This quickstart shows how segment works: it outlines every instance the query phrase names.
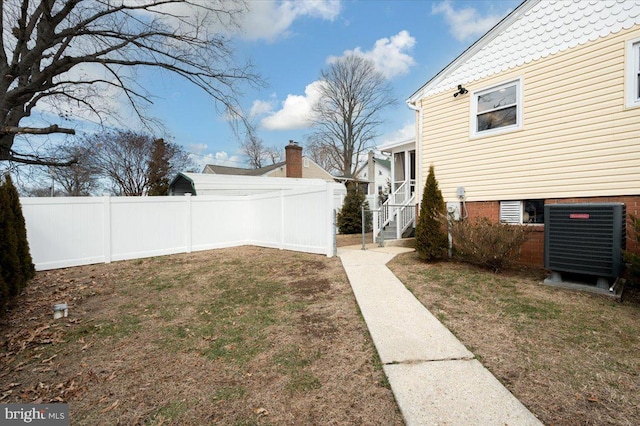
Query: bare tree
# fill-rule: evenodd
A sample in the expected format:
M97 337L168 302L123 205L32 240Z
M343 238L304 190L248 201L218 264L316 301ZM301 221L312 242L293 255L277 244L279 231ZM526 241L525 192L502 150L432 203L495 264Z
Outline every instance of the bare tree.
M143 111L144 105L150 102L150 96L139 83L134 74L137 69L149 68L170 73L186 79L210 95L227 116L241 118L237 89L240 82L258 83L259 79L248 65L239 66L234 63L229 39L225 35L230 26L234 26L238 16L246 10L244 0L2 0L0 12L1 37L0 49L0 159L29 164L60 165L58 160L13 150L16 135L74 134L74 129L60 125L63 120L88 114L101 123L114 115L108 104L113 97L104 93L122 95L143 122L149 122ZM41 109L49 113L50 122L40 126L28 119L34 110Z
M100 175L108 180L111 184L111 191L117 195L132 196L148 195L151 188L156 196L160 193L158 187L179 171L184 170L190 166L190 161L188 156L178 145L161 140L154 139L151 135L126 131L117 131L102 134L98 134L88 137L85 141L91 152L95 166L99 171ZM163 145L161 153L158 149L158 143ZM164 160L168 164L161 164Z
M313 130L309 138L309 147L312 152L317 151L319 156L323 156L333 168L350 177L354 175L361 155L368 151L371 141L378 136L376 132L378 127L382 122L382 110L397 103L392 95L391 86L382 74L376 70L373 62L361 56L352 54L338 59L321 72L320 99L313 107Z
M281 158L281 152L276 148L270 147L266 147L261 139L258 138L253 132L249 132L246 137L246 138L241 144L241 151L247 156L250 167L255 169L279 162Z
M327 145L312 140L306 144L306 149L310 158L322 168L331 174L341 174L341 168L333 160L331 154L331 147Z
M281 161L282 161L282 150L274 147L270 147L265 149L265 156L270 163L271 164L275 164Z
M52 178L62 189L63 195L70 196L88 196L95 192L99 187L99 171L94 163L92 153L88 147L75 141L74 143L57 146L51 148L52 152L51 157L65 158L70 162L74 161L70 166L58 167L49 166L49 172Z

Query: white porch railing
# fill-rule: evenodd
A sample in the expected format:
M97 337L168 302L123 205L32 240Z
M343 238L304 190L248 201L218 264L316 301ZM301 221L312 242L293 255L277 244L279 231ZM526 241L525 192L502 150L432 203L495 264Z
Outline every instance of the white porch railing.
M374 241L381 231L393 221L397 219L396 235L396 239L399 239L404 231L415 222L415 197L413 191L415 184L415 180L409 180L402 183L388 198L381 206L378 211L374 211L373 230Z

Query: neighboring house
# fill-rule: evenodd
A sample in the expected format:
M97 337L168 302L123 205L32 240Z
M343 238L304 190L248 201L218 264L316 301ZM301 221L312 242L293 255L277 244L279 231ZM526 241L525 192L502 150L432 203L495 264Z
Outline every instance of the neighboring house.
M386 198L389 192L389 188L391 172L391 165L390 160L383 158L376 158L373 151L370 151L368 155L368 160L356 172L355 177L360 181L364 181L368 183L367 193L370 199L375 201L375 205L370 202L371 208L378 208L378 198Z
M625 204L627 217L640 215L640 1L549 1L527 0L411 96L406 103L416 114L418 132L416 143L419 170L418 197L429 167L433 165L445 201L459 206L463 215L489 218L515 224L531 224L532 236L523 249L522 262L537 266L543 266L545 217L544 204L620 202ZM630 235L627 224L627 249L638 250Z
M391 159L389 163L390 168L389 175L389 181L391 185L391 192L385 202L379 206L379 213L374 215L374 233L374 237L381 229L385 239L395 239L412 235L415 228L416 207L419 200L416 196L417 185L416 174L416 147L415 138L389 142L377 147L379 151L389 154Z
M259 169L245 169L207 165L202 173L179 173L171 182L169 186L169 195L176 196L188 194L196 196L222 195L229 196L241 196L310 189L315 190L319 188L325 189L330 192L333 204L335 209L341 209L346 193L345 186L334 181L332 176L328 179L314 168L312 162L306 163L301 154L303 149L293 142L286 147L286 162ZM313 174L319 174L321 178L313 178ZM305 169L314 169L311 171L305 175ZM284 169L284 174L279 173L280 168Z
M202 173L209 174L233 175L252 176L279 177L291 177L307 179L322 179L326 181L333 182L335 178L307 156L302 156L302 148L296 143L292 141L285 147L286 155L286 161L256 169L250 169L211 165L205 165Z

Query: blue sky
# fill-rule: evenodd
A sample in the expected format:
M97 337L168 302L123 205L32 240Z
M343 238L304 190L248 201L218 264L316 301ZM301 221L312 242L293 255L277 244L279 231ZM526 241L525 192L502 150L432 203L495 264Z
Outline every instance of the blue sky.
M310 131L305 113L314 97L314 86L322 69L327 67L330 59L352 52L361 54L374 61L378 70L387 76L399 101L397 107L384 111L385 122L376 144L413 137L414 115L404 102L407 98L511 11L520 4L521 0L430 1L418 0L387 1L383 0L310 0L306 1L248 0L249 11L242 22L241 31L232 36L235 56L241 61L248 57L269 86L260 89L243 87L242 106L252 113L251 119L258 125L258 135L268 147L284 148L290 138L304 144ZM246 166L238 140L209 97L194 86L176 77L143 72L141 82L154 96L154 102L148 112L160 120L173 140L195 155L200 167L208 163L241 167Z

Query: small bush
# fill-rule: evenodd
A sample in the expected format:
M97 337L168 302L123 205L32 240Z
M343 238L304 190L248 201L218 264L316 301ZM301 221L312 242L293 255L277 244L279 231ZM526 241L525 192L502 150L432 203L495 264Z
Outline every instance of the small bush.
M418 219L416 227L416 250L422 260L428 261L441 260L446 258L448 254L448 240L446 220L446 209L443 197L438 187L438 183L435 177L434 166L430 166L428 176L425 185Z
M361 207L364 203L365 213L365 232L370 232L372 229L372 213L369 205L363 192L359 190L357 185L347 185L347 192L343 205L337 216L337 222L340 234L354 234L362 232L362 212Z
M630 277L634 283L640 283L640 255L636 253L629 251L625 250L623 253L624 260L626 264L628 273L629 273ZM632 234L636 241L636 242L640 243L640 220L638 217L631 215Z
M516 261L520 254L520 250L527 238L528 234L526 227L491 222L486 218L481 218L474 221L466 220L452 222L451 227L454 255L456 259L498 272Z

